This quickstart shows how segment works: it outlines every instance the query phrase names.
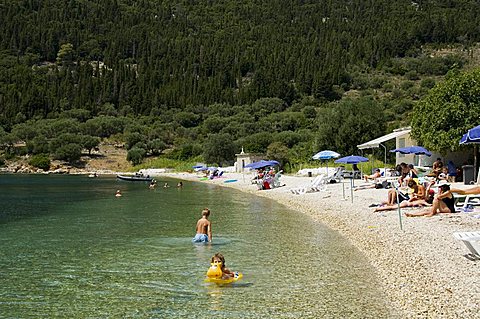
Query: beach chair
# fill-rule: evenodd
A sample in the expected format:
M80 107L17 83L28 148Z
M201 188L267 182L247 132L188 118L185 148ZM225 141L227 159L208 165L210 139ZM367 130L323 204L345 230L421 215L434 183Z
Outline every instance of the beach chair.
M300 195L303 194L311 192L316 192L321 191L326 189L326 185L328 180L326 176L323 174L316 176L309 185L290 189L290 191L294 194Z
M480 231L476 231L474 232L457 232L453 233L453 235L457 240L461 240L469 250L471 253L464 256L467 258L471 260L480 260Z
M474 212L476 207L480 206L480 195L455 195L455 205L456 211L467 212Z
M343 179L345 171L344 167L337 167L333 174L329 175L326 179L328 183L336 183L341 182L342 178Z
M276 173L274 178L273 181L273 187L276 188L282 186L280 180L280 178L283 172L283 170L280 170L280 171Z

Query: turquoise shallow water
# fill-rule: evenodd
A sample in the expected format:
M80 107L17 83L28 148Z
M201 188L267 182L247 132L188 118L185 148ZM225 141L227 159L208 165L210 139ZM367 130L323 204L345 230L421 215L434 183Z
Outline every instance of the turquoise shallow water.
M376 318L392 316L383 300L375 275L363 256L339 235L312 221L308 217L265 199L203 183L184 182L184 189L171 188L150 190L145 183L119 181L108 177L92 179L82 176L40 176L0 175L0 318L311 318ZM211 256L216 252L223 252L228 268L243 272L244 278L236 284L225 286L205 283L203 279ZM212 210L214 242L210 245L195 245L191 243L196 221L205 206ZM121 189L124 195L121 199L114 196L115 189Z

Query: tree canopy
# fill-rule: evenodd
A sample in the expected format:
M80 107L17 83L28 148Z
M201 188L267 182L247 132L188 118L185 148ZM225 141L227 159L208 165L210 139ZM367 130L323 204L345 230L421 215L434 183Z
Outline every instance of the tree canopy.
M478 125L480 118L480 69L476 69L468 72L451 72L444 82L438 83L434 88L430 90L427 96L416 104L413 111L412 118L412 135L423 145L430 150L442 152L455 150L459 147L458 143L463 135L470 129Z

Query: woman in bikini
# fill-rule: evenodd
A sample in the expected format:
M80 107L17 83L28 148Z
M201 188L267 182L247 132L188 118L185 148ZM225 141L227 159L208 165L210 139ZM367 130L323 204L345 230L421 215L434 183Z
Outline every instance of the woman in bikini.
M446 184L439 186L439 193L434 200L431 209L427 211L412 213L406 213L406 217L412 217L425 216L430 217L436 214L441 213L454 213L455 209L454 202L455 202L453 194L450 190L450 186Z

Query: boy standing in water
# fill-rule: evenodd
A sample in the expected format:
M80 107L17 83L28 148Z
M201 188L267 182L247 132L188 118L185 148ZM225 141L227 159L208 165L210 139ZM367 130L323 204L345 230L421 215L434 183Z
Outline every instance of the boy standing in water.
M196 234L192 241L193 242L199 243L203 242L204 243L211 242L212 240L211 222L208 219L208 218L210 214L210 210L208 208L204 208L202 212L202 217L197 221L196 228Z

